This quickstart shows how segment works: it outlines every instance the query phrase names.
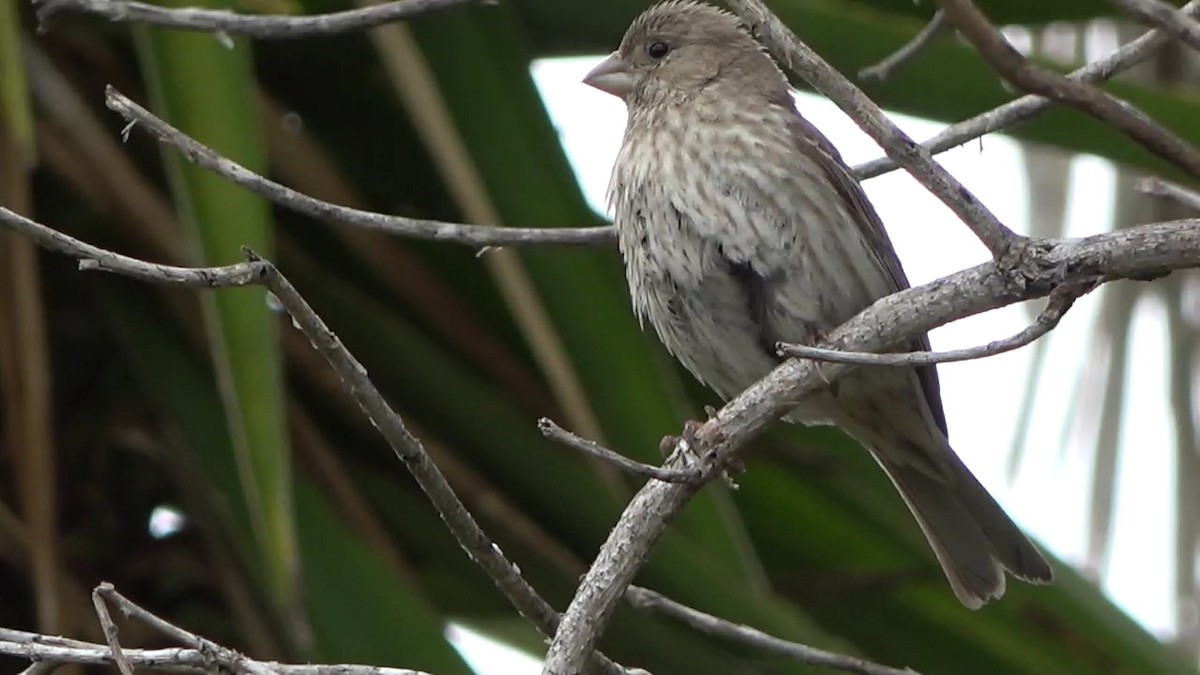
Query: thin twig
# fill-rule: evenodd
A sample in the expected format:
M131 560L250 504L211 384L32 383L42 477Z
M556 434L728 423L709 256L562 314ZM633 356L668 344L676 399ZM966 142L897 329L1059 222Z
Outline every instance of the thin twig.
M44 26L53 15L65 11L93 14L114 22L129 22L194 31L223 33L265 39L285 39L336 34L365 29L454 7L477 3L481 0L401 0L361 9L308 16L247 15L221 10L212 10L194 7L172 8L126 0L34 0L40 26Z
M911 40L876 64L860 70L857 76L863 80L885 81L896 70L901 67L913 58L925 47L936 38L943 33L947 26L944 13L939 9L934 14L931 19Z
M966 120L954 124L922 143L922 147L936 154L959 146L989 133L993 133L1030 119L1053 106L1055 102L1046 97L1030 94ZM1106 57L1090 63L1070 73L1067 78L1086 83L1102 82L1144 61L1171 41L1171 35L1164 30L1154 29L1131 41ZM854 167L855 176L862 180L882 175L900 168L893 158L883 157ZM1200 13L1200 0L1192 0L1179 10L1181 16L1194 17Z
M580 228L517 228L462 224L387 215L336 205L316 199L261 176L223 156L160 119L110 86L106 89L106 105L135 125L141 125L159 140L178 149L193 164L217 174L279 205L322 221L335 221L405 237L461 244L476 247L496 247L516 245L580 245L611 244L616 240L611 226Z
M1017 51L971 0L937 0L960 34L971 43L987 63L1007 81L1024 90L1041 95L1084 112L1113 127L1166 161L1196 176L1200 176L1200 151L1128 102L1116 98L1103 90L1069 78L1032 62Z
M93 598L99 597L113 604L127 617L144 623L171 639L193 648L202 649L209 641L180 627L168 622L138 605L117 591L110 582L101 582L93 592Z
M700 477L700 472L693 469L669 469L642 463L628 458L600 445L594 441L584 438L564 429L548 418L540 418L537 425L545 436L578 451L611 464L624 471L641 477L676 483L697 482Z
M779 60L843 110L850 118L921 184L950 208L973 232L997 259L1010 255L1023 239L1008 228L966 188L944 168L935 162L930 154L892 123L873 101L804 43L759 0L730 0L729 4L763 43Z
M1036 319L1034 323L1015 335L974 347L940 352L877 353L843 351L797 344L779 343L779 352L788 356L811 359L824 362L882 366L909 366L956 362L979 359L1015 350L1031 343L1044 336L1055 328L1080 294L1080 290L1063 286L1052 293L1049 302Z
M252 273L224 276L233 266L222 268L175 268L141 261L89 246L0 206L0 223L55 251L86 260L119 261L118 265L89 265L84 268L113 272L157 283L189 285L213 285L195 283L195 279L218 280L225 286L262 285L272 292L308 340L339 375L347 392L352 396L419 484L469 557L482 567L517 610L548 637L556 632L560 616L521 575L517 566L508 559L482 529L460 500L422 445L388 404L368 376L365 368L347 349L292 285L273 265L247 250L248 266ZM627 671L597 651L589 663L600 672L615 675Z
M1190 17L1186 13L1158 0L1109 0L1137 21L1161 28L1195 49L1200 51L1200 23Z
M122 649L126 659L131 667L170 671L209 674L215 671L232 673L236 675L428 675L424 671L354 664L286 664L270 661L256 661L228 648L221 647L215 652L206 652L196 648ZM32 663L21 675L44 675L64 664L111 665L115 660L110 646L52 636L0 628L0 655L29 659Z
M14 212L0 208L10 227L21 232L41 246L80 260L80 269L107 271L154 283L168 283L191 287L214 288L245 286L261 279L266 270L263 265L252 263L240 263L223 267L203 268L178 267L147 262L93 246L41 225Z
M112 620L104 600L98 593L99 589L95 589L92 594L92 602L112 657L122 675L133 675L133 668L123 651L119 642L118 629Z
M61 636L53 636L0 627L0 642L19 644L37 643L72 648L87 648L95 644Z
M516 609L548 637L556 632L561 617L522 576L518 567L508 559L480 526L459 498L420 442L392 409L367 375L365 368L348 350L292 285L273 265L262 282L276 297L316 350L342 378L345 390L352 396L419 484L469 557L483 568ZM596 651L590 658L590 664L602 673L621 674L625 669ZM247 251L252 261L258 258Z
M803 664L863 675L920 675L909 669L898 669L878 664L859 658L831 652L778 638L743 624L737 624L691 608L652 590L631 586L624 596L632 606L639 610L660 613L680 621L704 634L767 652L784 656Z
M1160 178L1151 177L1138 181L1135 185L1136 190L1143 193L1172 199L1182 205L1200 212L1200 193Z

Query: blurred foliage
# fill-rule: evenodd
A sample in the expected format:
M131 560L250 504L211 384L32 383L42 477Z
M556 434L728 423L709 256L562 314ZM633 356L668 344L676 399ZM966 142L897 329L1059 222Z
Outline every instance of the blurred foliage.
M40 36L26 15L19 31L0 31L3 73L20 72L27 81L38 163L31 166L22 139L30 107L11 77L2 82L1 197L56 228L123 252L169 262L228 260L244 242L270 253L353 352L419 436L480 521L554 605L561 607L638 482L545 441L534 422L545 415L644 461L656 460L658 440L713 401L673 365L631 317L615 250L562 249L488 253L394 238L309 220L192 171L137 131L120 145L121 121L102 108L103 87L110 83L191 132L302 191L337 203L421 217L543 227L594 225L527 71L533 57L610 50L643 2L571 3L513 0L500 5L457 10L364 34L253 44L61 16ZM446 620L460 621L535 652L543 645L458 547L414 484L309 346L259 293L201 295L79 273L59 256L22 254L42 265L32 277L5 273L0 290L0 425L0 625L98 638L85 590L102 580L191 630L261 658L396 665L446 674L470 671L441 635ZM662 541L638 581L694 606L793 639L934 673L1185 673L1190 664L1147 634L1066 566L1052 588L1013 585L1004 601L970 614L955 602L913 520L868 455L831 429L779 428L762 439L737 492L707 487ZM851 73L895 49L919 30L926 5L902 0L779 0L777 10L839 68ZM804 672L791 664L698 636L671 622L622 609L601 644L614 659L659 673ZM1011 97L965 48L943 39L889 81L867 89L885 106L951 122ZM1055 112L1014 130L1017 135L1156 169L1155 159L1074 112ZM1200 135L1196 92L1125 84L1115 89L1194 140ZM1012 24L1093 18L1102 2L982 2L997 21ZM185 529L162 540L148 535L148 517L164 503L186 514ZM37 321L48 366L28 367L29 322ZM309 13L349 8L339 2L310 0L289 9ZM31 413L31 391L47 391L50 418ZM55 432L33 461L27 440L50 426ZM54 495L49 518L28 494ZM130 626L125 644L155 639ZM20 374L42 377L42 389L31 388ZM5 254L18 245L6 233L0 239Z

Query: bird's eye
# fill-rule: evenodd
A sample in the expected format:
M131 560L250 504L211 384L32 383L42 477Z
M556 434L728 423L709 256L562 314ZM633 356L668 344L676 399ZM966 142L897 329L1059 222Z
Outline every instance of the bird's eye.
M670 50L670 47L664 42L658 41L650 44L647 48L647 54L652 58L657 60L665 57Z

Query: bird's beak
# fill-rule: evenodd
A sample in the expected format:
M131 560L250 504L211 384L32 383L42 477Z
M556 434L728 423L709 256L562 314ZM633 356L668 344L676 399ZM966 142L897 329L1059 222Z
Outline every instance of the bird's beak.
M589 72L582 82L595 88L623 99L633 90L635 82L633 75L630 71L630 65L619 56L618 52L614 52Z

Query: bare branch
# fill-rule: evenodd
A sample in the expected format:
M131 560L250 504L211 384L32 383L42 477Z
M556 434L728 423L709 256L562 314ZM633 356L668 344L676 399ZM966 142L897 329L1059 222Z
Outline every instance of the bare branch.
M930 153L897 128L865 94L805 44L759 0L730 0L730 5L756 35L780 61L837 105L920 183L950 208L976 235L997 259L1006 256L1022 239L1007 227L951 174L934 161Z
M201 649L210 643L205 639L182 628L168 622L136 604L120 593L109 582L102 582L93 590L93 599L99 598L105 601L113 603L125 616L142 622L153 628L167 637L194 648ZM105 623L103 617L100 622Z
M1032 240L1016 265L995 260L883 298L829 334L824 346L845 351L879 351L946 323L1023 300L1046 296L1062 285L1077 288L1118 278L1149 279L1176 269L1200 267L1200 218L1137 227L1082 239ZM634 496L581 582L547 654L544 674L559 675L576 672L590 653L620 599L668 524L700 489L694 484L675 484L650 481ZM692 435L693 462L705 481L714 479L750 439L785 412L792 401L831 383L853 367L846 363L818 364L811 361L790 359L724 406ZM678 446L665 465L676 468L683 461Z
M266 273L266 266L255 263L243 263L221 267L203 268L178 267L146 262L93 246L41 225L0 206L0 220L4 220L6 225L30 238L42 247L79 259L81 270L97 270L111 272L154 283L171 283L190 287L217 288L243 286L259 282Z
M699 472L693 469L668 469L638 462L623 456L593 441L581 437L562 428L548 418L541 418L538 422L539 429L547 437L583 453L614 465L623 471L646 478L669 482L697 482L700 478Z
M640 610L660 613L674 618L707 635L787 657L804 664L862 675L919 675L916 671L885 666L858 658L831 652L778 638L743 624L736 624L686 606L652 590L631 586L624 595L631 605Z
M875 65L860 70L858 74L860 79L881 81L885 80L896 70L912 59L926 46L945 31L947 26L944 13L939 9L925 26L910 41Z
M1152 177L1139 181L1134 188L1143 193L1171 199L1186 207L1200 211L1200 193L1162 179Z
M118 630L111 618L104 600L99 594L97 589L92 592L92 602L112 657L122 675L133 675L133 668L120 646L118 636Z
M253 660L238 652L191 633L157 616L134 603L116 591L111 584L103 582L93 590L92 600L108 644L102 645L66 638L0 628L0 654L30 659L32 665L23 672L28 675L45 675L60 666L68 663L102 665L115 663L123 675L132 675L134 666L176 672L210 673L220 671L240 675L428 675L415 670L348 664L327 665L311 664L296 665ZM106 602L111 602L126 616L147 623L163 634L186 644L186 648L152 649L124 649L117 641L117 628L110 616Z
M796 344L779 343L778 348L781 353L788 356L811 359L816 361L879 366L911 366L974 360L1012 351L1036 341L1054 329L1084 290L1060 285L1051 295L1050 300L1033 324L1015 335L979 346L941 352L882 353L850 352Z
M1187 44L1194 49L1200 50L1200 23L1190 17L1186 13L1158 0L1109 0L1137 21L1161 28Z
M365 29L454 7L477 3L481 0L401 0L361 9L308 16L245 15L227 11L192 7L175 9L139 2L124 0L34 0L39 22L43 27L53 15L66 11L97 15L113 22L138 23L192 31L215 32L265 39L286 39L342 33Z
M950 126L924 142L921 146L933 153L939 153L956 147L987 134L1001 130L1030 119L1051 107L1055 103L1050 98L1030 94L989 111ZM1090 63L1069 74L1067 78L1086 83L1102 82L1144 61L1171 41L1171 35L1164 30L1153 29L1104 58ZM900 168L898 164L888 156L855 166L855 175L862 181ZM1179 10L1181 16L1194 17L1200 13L1200 0L1192 0Z
M217 651L208 652L193 648L142 649L123 649L126 659L132 667L169 671L207 674L218 670L239 675L429 675L421 671L405 669L349 664L326 665L314 664L286 664L250 659L233 650L219 646ZM63 664L112 665L115 661L109 646L52 636L0 628L0 655L29 659L32 663L21 675L45 675Z
M506 558L465 507L419 441L391 408L368 376L365 368L347 349L292 285L273 265L247 250L249 272L225 276L234 266L222 268L173 268L118 255L83 243L0 207L0 224L31 237L37 243L58 252L87 260L118 260L119 266L89 265L86 269L99 269L154 282L187 285L264 286L273 293L308 340L338 374L347 392L352 396L419 484L469 557L482 567L517 610L547 636L555 634L560 616L521 575L516 565ZM589 663L601 673L618 674L627 671L597 652ZM196 279L219 279L223 284L198 284Z
M202 168L213 172L281 206L323 221L335 221L405 237L461 244L476 247L494 247L541 244L574 245L610 244L616 240L612 226L581 228L514 228L452 223L387 215L336 205L316 199L261 176L223 156L160 119L110 86L106 90L106 105L135 125L142 125L157 139L180 150L189 161Z
M245 657L240 653L212 642L174 625L146 610L122 595L109 582L102 582L92 591L92 600L113 657L123 675L133 675L132 667L117 640L117 628L109 615L107 603L112 602L126 617L142 621L168 637L182 642L190 648L196 650L208 658L210 671L218 663L229 664L233 672L251 675L270 675L270 671Z
M1112 126L1163 159L1196 176L1200 176L1200 151L1127 102L1118 99L1100 89L1069 78L1031 62L1016 50L971 0L938 0L947 17L993 69L1005 79L1021 89L1046 96L1057 102L1076 108Z

